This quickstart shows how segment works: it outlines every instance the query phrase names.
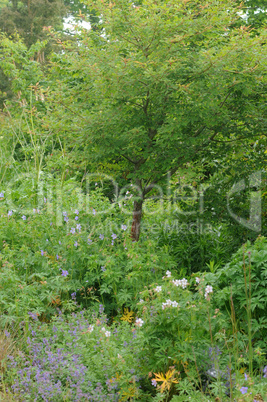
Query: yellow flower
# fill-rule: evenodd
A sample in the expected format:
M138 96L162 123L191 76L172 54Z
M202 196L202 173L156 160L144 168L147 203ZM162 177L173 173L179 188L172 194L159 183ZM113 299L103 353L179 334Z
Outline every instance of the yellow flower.
M132 323L134 319L134 312L132 311L127 310L129 309L124 309L124 313L122 317L120 318L121 320L126 321L130 323Z
M161 393L163 393L165 389L170 390L171 386L173 383L177 383L179 382L178 380L174 378L176 373L175 369L171 370L168 370L166 374L165 375L162 373L154 373L156 382L162 382L161 386L160 384Z

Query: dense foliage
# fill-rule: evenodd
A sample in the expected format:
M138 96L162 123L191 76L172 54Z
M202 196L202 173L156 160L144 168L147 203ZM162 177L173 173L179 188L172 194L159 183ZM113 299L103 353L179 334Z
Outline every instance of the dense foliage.
M241 4L225 0L208 2L147 0L130 3L126 1L63 1L42 1L0 1L0 73L3 77L0 137L0 401L101 401L262 402L266 400L267 370L267 332L266 131L266 31L262 12L264 4L251 0ZM62 33L63 15L73 16L73 31ZM79 24L87 20L91 26Z

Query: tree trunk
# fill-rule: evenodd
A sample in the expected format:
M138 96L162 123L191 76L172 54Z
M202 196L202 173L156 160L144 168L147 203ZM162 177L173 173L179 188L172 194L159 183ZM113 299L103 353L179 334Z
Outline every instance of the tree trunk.
M142 210L143 200L138 200L140 201L134 201L133 219L132 223L131 232L131 237L133 241L137 241L139 240L140 232L141 219L142 215Z

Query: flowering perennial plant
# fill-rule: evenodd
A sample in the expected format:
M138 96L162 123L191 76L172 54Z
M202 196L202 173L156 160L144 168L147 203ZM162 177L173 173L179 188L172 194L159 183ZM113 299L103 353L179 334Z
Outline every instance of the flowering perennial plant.
M173 280L172 282L175 286L179 287L179 286L183 288L184 289L189 285L187 279L184 278L180 280Z

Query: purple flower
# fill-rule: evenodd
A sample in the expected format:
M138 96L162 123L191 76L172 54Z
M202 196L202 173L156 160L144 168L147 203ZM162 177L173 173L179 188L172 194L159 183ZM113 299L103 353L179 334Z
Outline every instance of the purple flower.
M41 251L41 255L43 256L44 255L44 251L42 249Z
M151 382L154 387L158 386L157 385L157 383L155 379L152 379Z
M72 299L75 300L76 298L76 292L73 292L71 295Z
M76 222L79 218L77 215L75 218Z
M25 215L23 215L22 218L24 220L26 220L27 219Z
M61 241L59 241L60 246L61 245Z
M12 216L13 213L11 209L10 212L9 210L7 215L10 216L8 217Z
M68 272L67 270L62 270L62 275L63 277L67 277L69 273Z
M125 231L127 230L127 226L125 225L121 225L121 229Z
M66 223L69 221L69 218L66 216L65 215L64 220Z
M47 201L47 200L44 196L44 203L48 202Z
M242 387L241 386L240 391L242 394L246 394L248 390L248 387Z
M93 215L96 215L96 211L97 210L93 209Z
M114 245L114 240L112 240L111 243L111 245Z
M79 210L75 209L74 213L77 215L79 215Z
M37 320L38 318L37 314L36 313L28 312L28 314L33 320Z
M89 237L87 240L88 245L89 245L93 242L92 241Z
M99 237L102 241L104 239L104 235L102 234L100 234Z
M4 198L4 193L2 192L0 192L0 198Z
M10 334L6 329L4 332L6 337L9 337L10 335Z
M264 375L262 376L265 378L267 378L267 365L266 365L263 370Z
M78 242L76 240L74 243L75 248L76 247L78 246Z
M247 381L248 379L248 377L246 373L244 373L245 380Z
M80 233L81 231L81 224L77 224L76 227L76 228Z
M65 211L63 211L63 216L66 217L67 216L67 212Z
M56 256L57 261L59 258L58 253Z
M71 228L70 231L70 233L75 234L75 228Z
M101 315L104 311L104 307L101 303L99 306L99 312Z
M111 235L112 239L116 239L117 237L118 236L114 233Z
M106 271L105 266L101 266L101 269L104 273Z

